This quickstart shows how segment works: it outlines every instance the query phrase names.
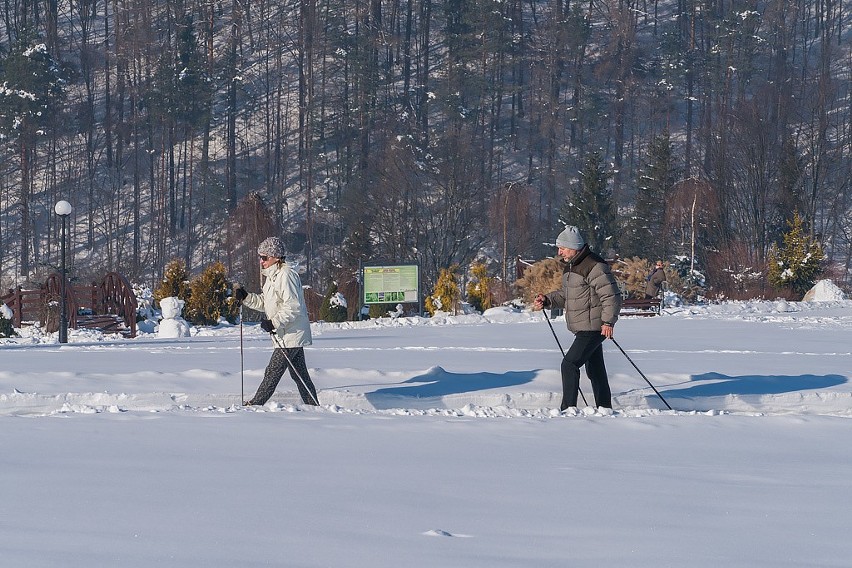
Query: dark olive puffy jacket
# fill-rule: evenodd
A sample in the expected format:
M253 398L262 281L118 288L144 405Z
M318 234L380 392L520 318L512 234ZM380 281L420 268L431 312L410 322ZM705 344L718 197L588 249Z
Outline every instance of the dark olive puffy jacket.
M656 297L659 293L662 283L667 280L663 269L655 268L648 278L645 290L645 294L652 297Z
M607 262L592 251L585 245L571 262L566 264L562 278L562 288L546 295L550 307L564 308L568 329L574 333L581 331L599 331L604 322L614 325L617 320L622 300L618 286Z

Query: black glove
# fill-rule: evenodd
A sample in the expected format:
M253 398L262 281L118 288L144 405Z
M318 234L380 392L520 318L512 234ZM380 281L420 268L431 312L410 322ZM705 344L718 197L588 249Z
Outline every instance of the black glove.
M247 298L248 294L243 287L234 287L233 292L233 296L239 306L243 301Z
M260 320L260 327L265 331L268 333L272 333L274 330L273 324L272 324L271 320L264 318Z

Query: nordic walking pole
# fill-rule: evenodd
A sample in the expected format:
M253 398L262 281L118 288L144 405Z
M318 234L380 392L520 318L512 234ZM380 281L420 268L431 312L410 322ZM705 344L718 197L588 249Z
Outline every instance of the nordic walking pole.
M642 377L654 391L667 407L670 410L674 410L649 380L622 348L615 339L615 337L611 338L613 342L624 355L627 359L639 373Z
M543 315L545 315L545 319L547 322L560 350L564 359L565 356L565 352L552 325L548 316L542 311ZM588 406L588 403L582 391L578 386L578 391L582 398L585 405Z
M288 355L285 347L282 347L274 331L269 333L272 337L274 342L282 351L288 363L289 367L296 376L301 384L308 393L313 401L318 406L320 406L318 399L308 387L306 382L298 371Z
M242 304L240 304L239 309L240 331L240 367L241 385L240 406L245 402L244 393L244 358L243 335L243 327Z

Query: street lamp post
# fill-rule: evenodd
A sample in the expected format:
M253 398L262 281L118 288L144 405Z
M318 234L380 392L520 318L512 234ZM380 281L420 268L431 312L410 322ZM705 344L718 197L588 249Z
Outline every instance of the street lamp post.
M66 307L66 227L67 219L73 210L73 208L69 202L62 200L56 203L55 208L55 212L61 219L61 258L60 309L59 343L68 343L68 321Z

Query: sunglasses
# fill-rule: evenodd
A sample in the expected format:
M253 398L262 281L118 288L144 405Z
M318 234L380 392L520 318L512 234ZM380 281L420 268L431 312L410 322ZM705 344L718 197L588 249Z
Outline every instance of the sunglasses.
M259 255L259 259L264 262L267 261L269 257L265 255Z

